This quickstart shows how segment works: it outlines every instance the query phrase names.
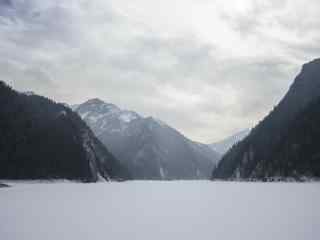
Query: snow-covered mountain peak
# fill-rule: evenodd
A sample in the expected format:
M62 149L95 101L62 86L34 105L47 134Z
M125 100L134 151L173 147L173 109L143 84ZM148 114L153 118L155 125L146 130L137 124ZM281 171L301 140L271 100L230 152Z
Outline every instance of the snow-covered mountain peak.
M102 100L98 98L95 98L87 100L84 104L90 104L90 105L94 104L99 105L100 104L104 104L106 103Z
M96 99L91 99L80 105L76 110L81 117L83 119L97 132L101 133L108 132L125 134L125 131L129 126L132 121L141 118L138 114L132 111L124 110L121 109L117 106L113 104L107 103L99 99L95 98Z
M153 117L143 117L135 112L126 110L122 110L114 105L105 103L100 100L93 99L79 106L76 110L79 114L91 128L97 136L110 150L132 173L134 178L141 179L205 179L209 177L214 166L220 159L220 155L206 145L196 144L189 140L176 130L160 120Z
M147 117L144 119L149 122L150 125L156 125L163 128L164 127L169 127L168 124L167 124L161 120L151 116Z
M116 105L109 103L107 103L97 98L93 98L95 99L91 99L80 105L79 107L81 106L91 110L107 113L105 112L116 112L120 111L120 107L119 109Z
M130 111L123 110L125 111L121 111L121 113L119 115L118 119L121 121L128 123L136 119L140 118L140 117L137 113Z

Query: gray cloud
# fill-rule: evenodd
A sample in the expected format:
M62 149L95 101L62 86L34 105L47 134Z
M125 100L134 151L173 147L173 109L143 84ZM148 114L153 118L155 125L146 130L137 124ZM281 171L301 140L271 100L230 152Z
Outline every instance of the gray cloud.
M63 102L78 103L92 97L98 97L126 108L138 111L144 115L152 115L165 121L193 139L207 142L221 138L236 131L253 126L260 119L276 104L286 91L299 69L299 65L320 53L318 44L320 24L317 17L312 17L312 9L309 18L302 21L291 15L290 11L301 11L295 5L286 1L246 1L247 8L243 10L232 9L233 3L224 8L212 7L216 12L205 17L216 17L216 22L205 21L207 25L196 30L192 24L201 20L202 14L188 23L168 11L155 11L143 0L138 0L131 2L147 13L152 10L152 16L157 16L157 21L148 17L138 17L133 13L134 7L129 11L122 6L120 1L94 1L72 0L68 1L18 0L0 1L0 77L22 91L31 90ZM211 1L188 1L189 9L186 2L181 1L179 6L184 7L183 15L191 14L197 4L211 4ZM161 28L161 23L168 20L164 18L174 19L174 26ZM299 36L304 28L309 37L288 39L288 36ZM168 10L172 7L170 1L163 1ZM314 9L318 6L315 0L310 2ZM213 4L226 3L217 0ZM212 34L205 38L207 31ZM213 28L210 24L220 24Z
M259 29L265 25L267 25L270 27L275 24L276 21L278 21L277 16L274 17L272 14L279 11L283 10L287 6L288 2L287 0L277 1L279 0L261 0L259 1L253 1L247 10L247 11L241 13L235 14L231 14L227 12L221 12L221 16L228 21L231 26L232 27L241 34L245 35L252 34L256 34L259 30Z

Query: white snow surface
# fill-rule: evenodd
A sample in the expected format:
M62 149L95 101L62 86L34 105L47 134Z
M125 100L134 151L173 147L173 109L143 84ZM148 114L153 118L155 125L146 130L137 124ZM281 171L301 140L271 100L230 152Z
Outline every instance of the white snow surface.
M119 117L119 121L120 120L127 123L131 122L131 121L136 119L138 118L137 115L131 112L127 111L123 111L119 116L118 119Z
M87 112L80 114L79 114L82 119L86 118L87 115L90 114L90 111L87 111Z
M123 240L129 239L146 240L185 240L206 239L229 240L237 239L244 240L318 240L320 235L320 183L245 183L225 182L191 181L157 182L149 181L133 181L118 183L99 183L87 184L67 182L47 183L13 182L10 188L0 188L0 240L96 240L100 239Z

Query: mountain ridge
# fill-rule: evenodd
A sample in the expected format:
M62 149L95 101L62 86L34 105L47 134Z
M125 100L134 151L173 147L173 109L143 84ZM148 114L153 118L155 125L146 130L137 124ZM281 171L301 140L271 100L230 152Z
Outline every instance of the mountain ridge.
M76 110L91 128L99 139L110 149L112 153L126 165L128 169L133 171L135 179L209 179L211 171L221 156L204 144L195 143L187 138L179 132L162 121L150 116L146 118L135 112L127 110L122 110L113 104L106 103L99 99L89 99L78 107Z
M275 157L277 151L286 152L284 149L278 149L280 145L284 142L290 126L292 122L296 121L296 118L300 118L304 110L316 99L320 96L320 59L316 59L303 65L301 71L297 76L286 94L280 102L251 132L245 139L233 147L222 159L218 165L214 170L212 176L213 179L219 178L224 179L247 179L252 178L261 179L271 177L275 177L285 170L279 170L279 159ZM297 176L292 172L286 172L285 177ZM292 131L297 131L297 129L289 129ZM305 160L299 159L300 163ZM300 173L302 178L304 173ZM288 169L289 166L284 167Z
M129 174L94 135L87 125L83 122L79 116L70 109L61 104L56 103L49 99L41 96L21 93L14 90L4 82L0 81L0 128L1 132L0 141L0 178L7 179L52 179L61 178L93 182L103 178L107 180L121 178L129 178Z

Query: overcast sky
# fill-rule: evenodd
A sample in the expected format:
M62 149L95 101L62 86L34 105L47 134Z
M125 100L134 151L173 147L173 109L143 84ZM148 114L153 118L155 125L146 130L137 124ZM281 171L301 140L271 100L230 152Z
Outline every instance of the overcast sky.
M301 64L320 56L320 0L314 0L160 0L17 0L0 0L0 79L4 80L20 91L33 91L61 102L73 104L83 102L89 98L97 97L126 109L134 110L145 116L151 115L164 121L195 141L211 142L225 137L240 130L251 127L273 108L285 93L300 69Z

